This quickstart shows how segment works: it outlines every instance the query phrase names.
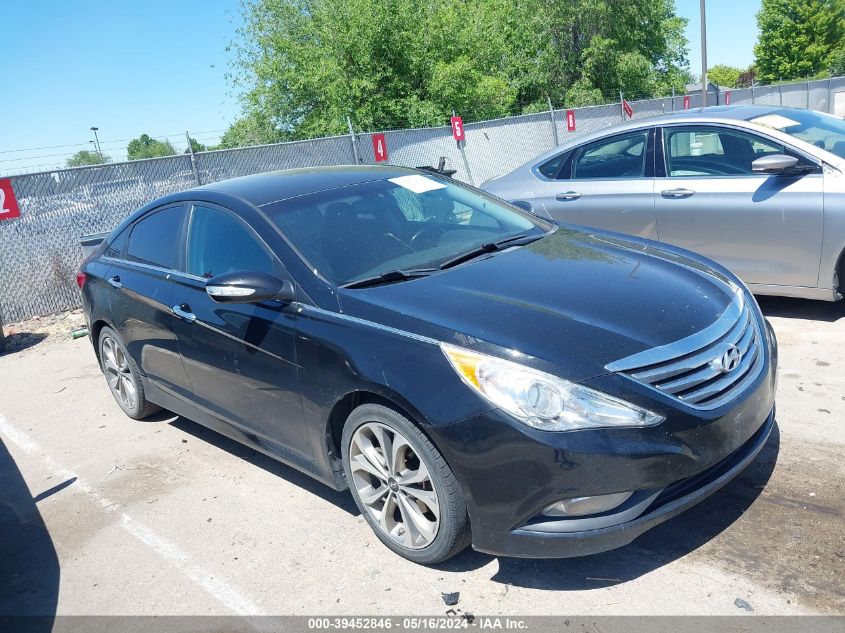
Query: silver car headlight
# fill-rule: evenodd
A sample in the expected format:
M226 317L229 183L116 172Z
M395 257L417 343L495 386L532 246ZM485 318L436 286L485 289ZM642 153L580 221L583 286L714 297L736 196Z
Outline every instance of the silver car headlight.
M474 390L495 405L529 426L546 431L567 431L580 429L646 427L656 425L663 421L663 417L636 405L583 386L525 366L518 363L490 356L441 342L441 349L463 381Z

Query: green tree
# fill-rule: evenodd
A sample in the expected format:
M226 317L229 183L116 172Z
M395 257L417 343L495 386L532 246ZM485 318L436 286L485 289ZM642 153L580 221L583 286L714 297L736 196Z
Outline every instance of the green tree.
M185 149L184 153L188 154L192 151L195 153L209 151L210 147L202 143L201 143L192 137L189 137L190 147Z
M128 160L134 160L174 155L176 152L169 140L161 140L155 139L146 134L142 134L137 138L130 141L127 147L127 154Z
M269 121L258 116L254 113L250 113L231 124L221 138L218 148L225 149L280 142L289 139L290 135L281 132Z
M690 81L684 33L685 21L675 15L674 0L569 0L552 4L543 0L430 0L247 0L244 6L244 25L235 44L234 85L240 92L245 115L224 134L224 146L344 133L350 115L358 129L372 130L445 124L454 109L469 121L544 109L547 97L556 102L615 95L621 89L632 98L663 94Z
M845 46L843 46L831 56L830 64L828 70L832 76L841 76L845 75Z
M716 85L730 88L734 88L738 87L738 82L743 71L742 69L724 64L719 64L710 68L707 72L708 80Z
M845 2L841 0L763 0L757 19L759 30L759 43L754 47L759 79L764 82L774 82L780 79L787 80L820 75L828 71L836 56L845 46Z
M96 165L111 162L111 158L106 155L101 155L97 152L86 150L80 150L67 159L66 164L67 167L76 167L90 165Z
M753 86L757 80L758 74L756 67L752 64L746 69L741 72L737 80L736 85L737 88L747 88Z

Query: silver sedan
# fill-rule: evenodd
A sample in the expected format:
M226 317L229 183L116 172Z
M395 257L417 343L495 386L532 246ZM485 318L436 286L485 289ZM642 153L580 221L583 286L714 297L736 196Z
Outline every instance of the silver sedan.
M764 106L723 106L686 111L631 121L583 137L557 148L506 175L484 183L481 188L534 212L562 222L598 227L681 246L717 260L738 275L754 293L835 301L845 292L845 120L809 110Z

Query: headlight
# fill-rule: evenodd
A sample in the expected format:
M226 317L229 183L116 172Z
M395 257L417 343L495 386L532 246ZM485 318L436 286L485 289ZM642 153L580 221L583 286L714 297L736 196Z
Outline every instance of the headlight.
M562 431L595 428L646 427L663 422L663 417L635 405L591 389L510 361L441 343L442 350L465 383L492 403L531 427L551 431Z

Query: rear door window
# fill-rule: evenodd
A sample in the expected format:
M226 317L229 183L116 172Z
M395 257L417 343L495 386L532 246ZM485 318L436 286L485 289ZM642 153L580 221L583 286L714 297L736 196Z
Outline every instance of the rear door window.
M585 147L575 161L573 179L627 179L644 178L645 172L648 135L648 131L640 131L630 134L617 136L594 143Z
M126 259L135 262L174 270L179 268L181 236L185 215L185 207L180 205L165 208L147 215L135 223L129 235L126 251Z

